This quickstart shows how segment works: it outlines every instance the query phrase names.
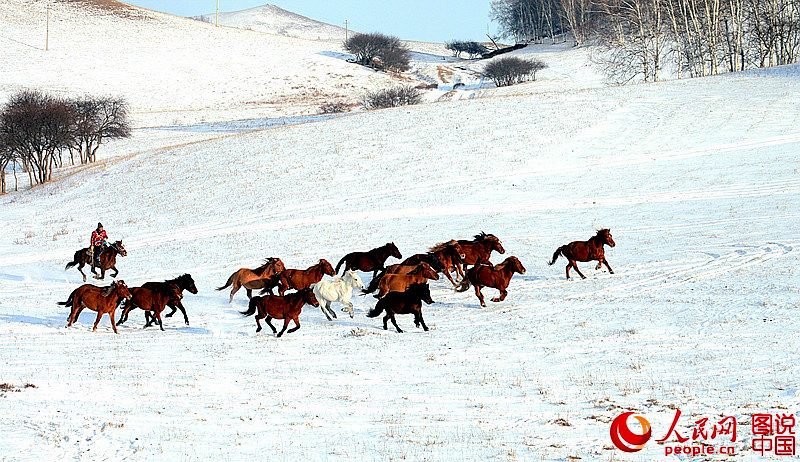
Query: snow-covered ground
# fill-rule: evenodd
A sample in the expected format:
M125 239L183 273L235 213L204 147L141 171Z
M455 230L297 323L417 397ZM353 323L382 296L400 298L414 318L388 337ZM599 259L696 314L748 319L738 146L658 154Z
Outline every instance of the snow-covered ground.
M750 413L800 411L797 314L800 277L798 266L800 187L800 66L709 78L604 88L582 64L582 50L528 50L549 63L553 71L526 85L475 92L474 98L364 113L296 125L240 133L237 123L176 127L156 112L138 111L140 124L133 138L106 146L103 163L73 170L47 185L0 198L0 383L37 387L0 393L0 457L8 460L103 459L154 460L241 459L410 460L651 460L664 458L663 447L652 442L632 456L612 448L608 423L627 408L647 417L658 439L667 431L676 407L684 412L678 431L685 435L697 418L735 415L740 423L734 460L761 459L748 449ZM278 255L290 267L307 267L323 257L335 264L344 254L394 241L405 257L450 238L467 238L482 230L500 236L507 254L519 257L528 271L512 280L507 301L481 308L472 291L455 294L445 279L432 283L433 304L422 309L430 332L415 329L409 316L397 316L404 334L382 330L379 319L366 318L373 297L355 297L356 315L328 322L317 308L304 308L301 330L277 339L237 312L246 309L245 295L215 291L235 269ZM191 272L201 292L184 297L191 324L185 327L178 316L165 320L166 332L143 328L139 311L114 335L106 317L92 334L93 315L84 313L77 325L65 330L67 312L57 304L82 282L77 271L63 269L98 221L129 250L117 265L129 286ZM610 227L618 246L605 252L615 275L581 264L586 280L564 280L565 260L546 265L558 245L592 236L599 227ZM133 86L129 97L171 113L190 107L195 115L179 122L217 121L179 96L150 101L143 87ZM59 79L52 62L39 74L25 61L32 83L51 89ZM185 74L161 69L164 92L182 93ZM80 82L70 68L64 91L105 89L102 79ZM235 101L246 100L254 89L230 76L225 87ZM21 81L0 69L0 88L7 92ZM85 44L105 49L114 63L124 60L101 43Z

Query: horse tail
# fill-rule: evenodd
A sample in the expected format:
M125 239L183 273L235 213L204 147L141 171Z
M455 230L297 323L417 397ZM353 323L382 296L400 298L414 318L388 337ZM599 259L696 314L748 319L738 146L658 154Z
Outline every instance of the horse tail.
M226 284L218 288L215 289L218 291L220 291L232 285L233 283L233 281L236 275L236 273L233 273L229 278L226 283Z
M346 260L347 259L347 255L345 255L338 263L335 269L335 273L333 274L338 274L341 266Z
M470 280L469 279L469 273L466 273L463 279L454 289L457 292L464 292L470 288L471 284Z
M74 303L74 298L77 291L77 289L76 288L69 296L66 302L57 302L58 305L72 307Z
M386 273L386 271L384 268L376 277L371 280L367 288L361 290L365 294L371 293L378 289L379 287L380 280L384 277Z
M375 307L370 310L367 314L367 317L373 318L379 316L384 310L383 304L383 300L379 300L375 306Z
M547 264L551 265L554 265L560 254L564 255L563 254L564 249L568 246L565 245L560 247L554 252L553 256L552 261Z
M257 310L257 304L258 302L262 297L255 296L250 299L249 304L248 310L240 312L242 315L246 316L250 316L254 314Z
M80 258L76 252L76 255L73 260L73 261L69 263L65 266L65 270L66 270L79 264L80 262ZM78 253L80 252L79 250Z

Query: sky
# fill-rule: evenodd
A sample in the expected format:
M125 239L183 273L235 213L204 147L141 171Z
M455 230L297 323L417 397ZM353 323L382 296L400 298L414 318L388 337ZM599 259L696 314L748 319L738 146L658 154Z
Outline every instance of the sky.
M490 24L489 15L490 0L439 0L433 1L411 0L396 1L374 0L219 0L220 12L236 11L271 3L289 11L331 24L342 26L347 19L351 29L361 32L380 32L408 40L443 42L455 39L486 41L487 26L493 35L497 26ZM196 16L215 12L216 0L121 0L128 3L180 16Z

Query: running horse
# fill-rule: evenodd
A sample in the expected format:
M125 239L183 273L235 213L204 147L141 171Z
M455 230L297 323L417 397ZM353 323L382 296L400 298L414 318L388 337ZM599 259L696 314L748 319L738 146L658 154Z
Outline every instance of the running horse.
M373 318L378 316L385 311L385 315L383 319L383 329L388 330L387 323L390 319L399 334L403 332L398 326L395 318L395 314L413 314L416 327L422 327L425 332L429 330L422 316L422 305L423 301L428 304L434 303L431 297L429 287L427 283L417 283L410 285L404 292L391 292L379 300L374 308L367 313L367 317Z
M131 288L130 291L132 295L131 299L127 301L119 320L118 324L121 325L128 319L128 314L132 309L139 308L145 311L146 323L144 328L148 327L155 321L162 331L164 331L161 314L169 302L175 303L179 303L183 296L180 287L175 284L159 284L152 288L139 287Z
M458 241L452 240L450 241L438 244L430 249L426 254L416 254L406 259L402 264L407 265L418 264L424 262L429 263L438 272L443 273L448 280L455 286L457 285L451 276L450 272L455 271L458 275L458 266L462 264L466 256L465 252ZM431 260L435 260L438 264L431 264Z
M231 303L234 295L241 287L245 287L248 298L252 298L252 290L263 289L267 280L277 273L286 269L283 263L279 258L270 257L266 259L263 265L255 269L241 268L232 274L228 279L226 284L216 289L220 291L230 286L233 286L230 296L229 303Z
M492 250L502 254L506 253L499 239L492 234L481 233L474 236L474 240L457 240L463 251L464 256L463 263L456 266L457 273L463 279L468 265L476 265L478 264L491 265L490 258Z
M294 269L286 269L279 273L278 278L278 290L280 297L284 296L286 290L292 289L299 290L305 289L321 281L324 275L334 276L335 274L331 265L326 259L320 259L318 263L304 270Z
M94 275L95 279L103 280L107 269L114 269L113 279L117 277L118 271L115 265L117 255L126 256L127 252L121 241L116 241L101 251L99 258L100 262L101 275L98 277L97 273L92 265L92 257L89 248L84 248L75 252L72 262L66 265L65 270L77 265L79 271L83 277L83 281L86 282L87 276L81 269L88 264L91 266L91 271Z
M458 292L463 292L469 289L470 285L474 286L476 295L480 301L481 306L487 307L481 290L482 287L490 287L495 288L500 291L500 296L492 299L493 302L501 302L507 297L507 288L514 273L525 274L525 269L516 256L510 256L501 263L495 266L489 265L479 264L468 270L467 271L463 280L455 290Z
M395 244L392 242L366 252L353 252L346 255L339 261L334 272L338 274L339 270L343 263L345 264L345 271L350 270L358 270L366 272L373 271L373 278L377 275L378 271L382 270L388 257L392 256L399 259L403 257L402 256Z
M558 248L553 255L553 258L549 265L553 265L561 254L569 261L566 267L566 278L570 279L570 267L574 268L583 279L587 278L579 270L576 261L586 262L595 260L599 262L596 267L598 271L604 263L610 274L614 274L607 261L604 255L604 245L608 245L612 248L616 246L611 234L610 229L600 229L595 236L591 237L588 241L574 241Z
M296 327L288 330L288 334L300 329L299 316L305 303L318 308L319 304L313 293L312 289L307 288L293 293L289 294L284 297L271 295L263 296L256 296L250 299L248 310L240 313L247 317L256 314L257 332L262 330L260 320L266 318L266 322L273 332L277 333L277 337L281 337L287 329L290 319L295 322ZM282 330L278 333L276 329L271 322L272 318L283 319L284 323Z
M71 311L68 320L67 328L72 326L77 319L84 308L88 308L93 311L97 312L96 320L92 331L96 331L99 322L103 314L108 314L110 318L113 331L118 334L115 319L115 311L120 301L124 299L130 300L132 295L125 284L123 280L119 280L106 287L99 287L89 284L85 284L74 290L65 302L58 302L59 305L70 307Z
M181 298L173 299L167 302L167 307L171 308L171 312L164 316L168 318L172 317L179 308L182 313L185 323L188 327L189 323L186 311L181 301L182 297L182 292L186 290L193 294L197 294L198 290L191 275L187 273L173 279L167 280L163 282L146 282L141 287L153 290L173 284L177 286L181 292Z

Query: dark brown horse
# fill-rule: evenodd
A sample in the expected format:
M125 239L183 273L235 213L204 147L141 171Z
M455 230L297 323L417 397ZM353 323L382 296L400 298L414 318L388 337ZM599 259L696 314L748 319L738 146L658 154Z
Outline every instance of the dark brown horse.
M84 248L75 252L72 262L68 263L65 268L66 270L74 266L78 265L78 271L82 274L84 283L87 280L86 275L81 269L88 264L91 266L91 271L96 279L104 279L106 270L113 269L115 273L111 276L115 279L119 272L115 266L116 262L116 258L118 254L124 257L127 253L121 241L116 241L104 249L99 256L100 263L101 275L98 276L94 266L92 266L92 258L88 248Z
M579 269L576 263L577 261L586 262L595 260L599 261L595 269L599 271L604 263L610 273L614 274L607 261L604 255L604 245L616 247L609 229L600 229L595 236L586 241L574 241L557 249L553 255L553 258L549 265L554 265L559 255L563 255L568 261L566 268L566 278L570 279L570 267L574 268L583 279L586 279Z
M435 272L440 273L444 272L444 267L438 258L431 252L424 254L416 254L400 264L394 264L386 267L375 277L371 280L368 287L362 290L363 294L375 292L379 287L380 282L385 275L390 274L406 274L418 268L423 263L428 264ZM407 263L412 259L418 261L415 263Z
M335 274L331 265L326 259L321 259L318 263L305 270L293 269L287 269L281 272L278 277L279 281L278 290L280 296L284 296L285 291L292 289L301 290L309 287L313 284L317 283L322 280L323 275L333 276Z
M457 266L458 275L463 278L468 265L476 265L478 264L491 265L490 258L492 250L502 254L506 253L499 239L493 235L482 232L474 236L474 240L462 240L456 241L460 244L464 254L463 264Z
M263 296L255 296L250 300L249 307L247 311L241 313L247 317L257 312L256 318L257 328L256 332L260 332L262 328L259 320L266 318L266 322L274 333L278 332L275 328L270 321L274 318L284 320L284 325L277 337L281 337L286 330L291 319L297 326L287 331L290 333L300 329L299 316L305 303L318 308L319 304L311 289L307 288L284 296L277 296L271 295Z
M398 333L404 332L398 326L395 318L395 314L413 314L416 327L422 327L425 332L429 330L424 321L421 313L423 301L428 304L434 303L431 297L429 287L427 283L418 283L410 285L408 289L403 292L391 292L379 300L374 308L367 313L367 316L372 318L376 317L385 311L386 314L383 319L383 326L384 330L388 329L387 321L391 320Z
M283 262L278 258L271 257L266 259L264 264L255 269L242 268L233 273L228 279L226 284L216 289L220 291L230 286L233 286L230 296L229 303L232 302L233 296L241 287L245 287L248 298L252 298L252 290L257 289L263 289L265 281L275 274L285 269Z
M390 292L403 292L412 284L419 283L423 283L431 279L438 280L439 276L437 272L433 270L431 266L426 263L420 263L417 267L405 274L386 274L380 280L378 293L373 297L381 298Z
M463 292L469 289L470 285L474 286L476 295L480 301L481 306L485 307L486 305L484 298L481 292L481 287L490 287L498 289L500 293L500 298L496 297L491 300L494 302L501 302L506 298L507 294L506 290L514 273L524 274L526 270L519 260L514 256L510 256L501 263L495 266L479 264L467 270L464 280L454 289L458 292Z
M70 327L78 318L83 308L87 308L98 313L92 331L96 331L99 322L103 314L109 315L114 333L118 334L115 321L115 311L119 302L123 299L130 299L132 295L125 284L123 280L119 280L106 287L99 287L88 284L85 284L74 290L69 296L67 302L58 302L59 305L71 307L71 312L68 318L68 323L66 327Z
M190 274L187 273L173 279L167 280L163 282L147 282L142 285L143 288L154 289L172 284L177 285L181 291L182 296L182 291L186 290L193 294L197 294L198 290L193 279ZM180 298L176 300L171 300L167 303L167 307L171 308L171 312L164 316L168 318L172 317L179 308L183 315L186 325L189 325L188 316Z
M167 285L158 285L151 289L142 287L130 288L132 298L128 300L119 320L118 324L122 324L127 320L129 312L136 308L140 308L145 311L146 315L147 321L144 327L148 327L154 321L156 320L161 330L164 331L161 317L161 313L165 308L168 302L179 303L182 298L182 291L176 284L169 284ZM152 315L152 320L148 317Z
M366 272L373 271L373 279L379 271L384 268L385 262L390 255L399 259L403 257L394 243L388 243L384 245L366 252L353 252L345 255L338 263L334 272L338 274L340 268L345 262L345 271L350 270L357 270Z
M402 264L412 264L426 262L430 264L430 260L435 259L439 262L439 265L431 265L436 271L441 272L455 287L456 283L451 276L450 272L455 270L457 274L459 265L463 264L464 259L466 256L462 247L455 239L447 242L438 244L430 249L428 253L424 254L416 254L406 259Z

